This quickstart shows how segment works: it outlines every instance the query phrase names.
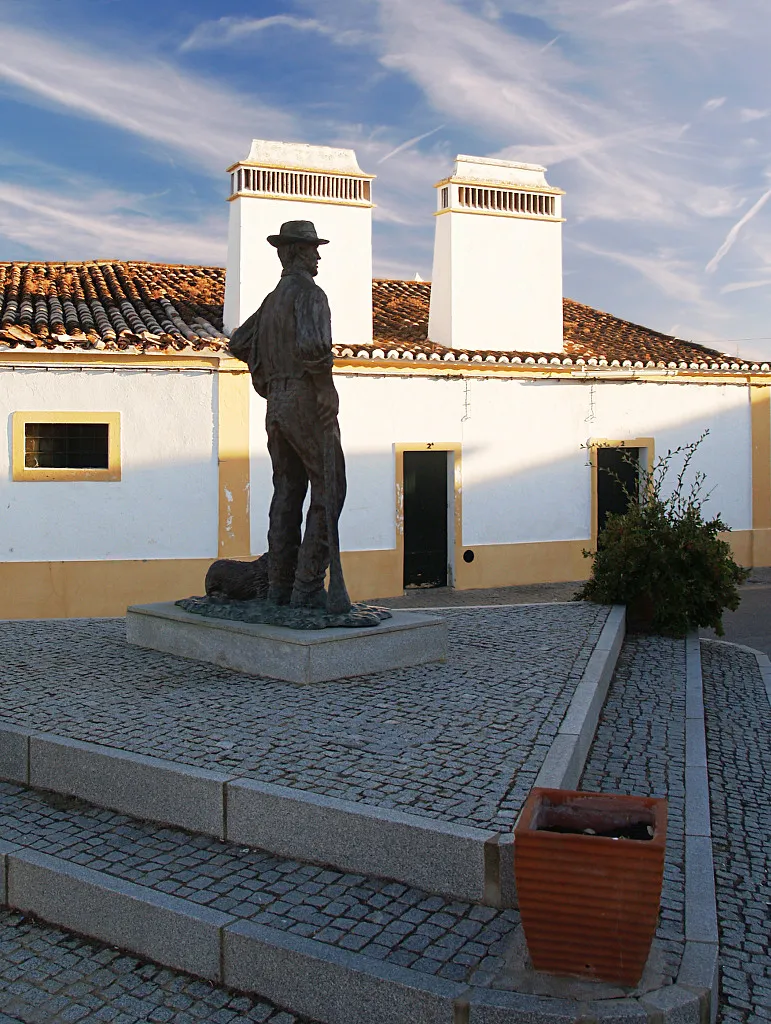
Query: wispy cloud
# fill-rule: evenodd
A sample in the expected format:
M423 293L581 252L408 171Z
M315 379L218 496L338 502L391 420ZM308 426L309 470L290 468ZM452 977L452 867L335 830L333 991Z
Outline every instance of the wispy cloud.
M330 22L312 18L302 18L290 15L273 15L262 18L240 18L228 16L215 20L204 22L198 25L182 44L180 49L184 51L223 48L242 43L271 29L288 29L301 32L313 33L330 38L334 42L341 45L357 45L366 38L363 32L353 29L337 29Z
M764 287L771 287L771 277L760 280L733 283L723 286L720 290L722 294L727 294Z
M382 164L398 154L410 149L425 139L435 134L446 126L442 124L420 135L412 137L389 151L376 162Z
M211 173L221 174L226 166L239 157L253 135L271 138L293 138L296 134L296 120L290 113L267 105L255 97L247 97L213 81L187 73L169 63L116 52L111 54L86 48L77 41L11 25L3 25L0 59L0 81L30 103L66 110L72 114L97 121L153 142L164 156L170 152Z
M739 113L739 118L742 123L748 123L767 118L771 113L771 109L742 108Z
M756 202L739 221L734 224L729 231L724 241L705 268L708 273L714 273L722 260L731 250L743 228L759 213L771 197L771 189L768 189Z
M45 190L0 182L0 235L15 241L42 258L76 259L81 258L139 258L168 262L185 262L207 264L223 264L225 257L225 218L207 217L201 222L161 220L141 210L141 198L104 188L77 196L68 196Z
M710 113L724 106L727 97L723 96L721 97L715 97L708 100L704 103L702 108L704 112Z
M702 312L717 311L716 305L705 296L703 286L697 278L695 269L689 262L681 258L665 252L650 254L637 254L624 251L613 251L588 243L578 242L576 247L597 256L603 257L630 268L640 274L656 287L663 294L698 306Z

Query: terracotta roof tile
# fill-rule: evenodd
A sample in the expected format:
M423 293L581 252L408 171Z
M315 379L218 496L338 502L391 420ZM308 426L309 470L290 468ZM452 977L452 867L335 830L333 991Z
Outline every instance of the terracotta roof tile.
M89 261L66 263L0 263L0 346L157 351L172 350L223 351L228 343L221 330L225 272L223 268L112 261Z
M93 349L138 351L223 352L228 344L222 326L225 274L224 268L101 260L80 262L0 262L0 347ZM374 280L373 285L374 340L358 346L334 346L337 358L464 363L688 368L770 372L768 366L740 362L718 351L644 328L569 299L564 300L565 352L555 353L537 351L501 352L493 349L451 350L427 340L431 283L399 280Z

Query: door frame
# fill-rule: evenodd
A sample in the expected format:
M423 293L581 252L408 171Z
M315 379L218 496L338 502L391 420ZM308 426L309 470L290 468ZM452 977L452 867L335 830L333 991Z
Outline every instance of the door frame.
M403 579L404 563L404 452L442 451L453 455L447 458L448 482L447 490L448 500L447 544L447 587L455 587L455 553L462 540L462 442L437 442L403 442L393 444L395 472L395 517L397 562Z
M618 439L602 438L590 438L587 443L591 468L591 502L590 541L592 550L597 551L598 523L598 466L597 449L603 447L646 449L647 472L652 472L655 460L655 441L652 436L644 437Z

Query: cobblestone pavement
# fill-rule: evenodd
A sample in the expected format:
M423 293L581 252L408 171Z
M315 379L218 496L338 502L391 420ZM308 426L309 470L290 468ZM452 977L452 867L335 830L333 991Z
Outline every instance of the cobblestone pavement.
M409 588L401 596L375 599L371 603L393 608L408 609L500 605L517 605L534 603L570 602L583 583L574 582L522 585L518 586L468 590L457 590L448 587L434 588Z
M141 821L91 806L75 799L33 791L0 782L0 833L6 841L161 891L228 914L425 973L461 982L478 969L487 972L503 966L499 957L508 936L520 919L517 911L502 911L436 896L402 884L327 869Z
M771 1020L771 954L768 947L771 928L771 842L771 711L754 655L714 642L701 642L704 687L713 839L720 934L721 980L721 1013L724 1024L752 1024Z
M445 611L450 636L448 662L307 687L256 678L126 645L123 620L8 621L0 623L0 659L4 665L2 721L140 753L351 800L484 828L510 828L539 770L608 615L607 607L581 604Z
M259 998L243 995L142 961L95 942L73 936L10 911L0 910L0 1024L167 1024L235 1024L242 1021L257 1024L301 1024L301 1019Z
M685 753L685 641L662 638L629 636L625 641L579 788L588 791L615 792L668 797L667 846L658 938L664 952L666 977L673 981L678 972L684 946L684 775Z

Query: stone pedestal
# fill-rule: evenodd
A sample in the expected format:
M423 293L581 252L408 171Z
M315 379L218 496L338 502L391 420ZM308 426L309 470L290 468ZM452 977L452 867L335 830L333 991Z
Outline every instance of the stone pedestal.
M302 684L308 684L363 675L438 661L445 661L447 653L447 632L445 620L420 612L393 611L393 617L376 626L364 628L332 628L320 630L298 630L268 625L227 621L189 613L169 602L129 607L127 611L127 641L134 645L210 663L235 671Z

